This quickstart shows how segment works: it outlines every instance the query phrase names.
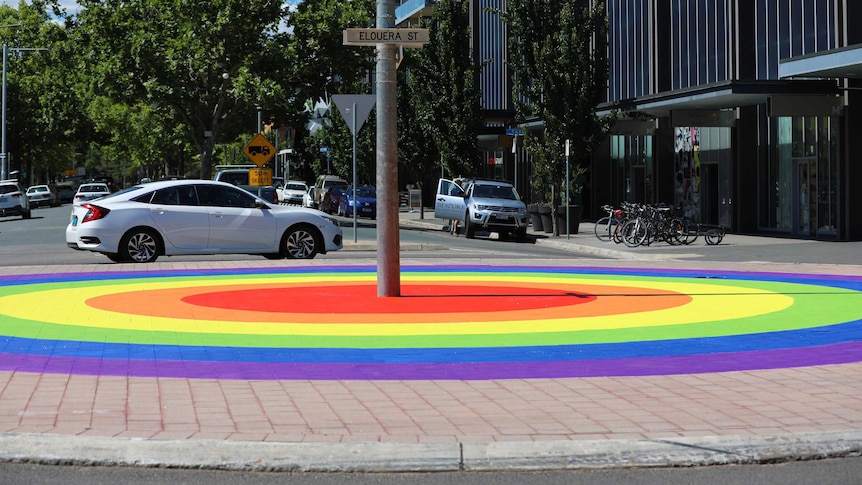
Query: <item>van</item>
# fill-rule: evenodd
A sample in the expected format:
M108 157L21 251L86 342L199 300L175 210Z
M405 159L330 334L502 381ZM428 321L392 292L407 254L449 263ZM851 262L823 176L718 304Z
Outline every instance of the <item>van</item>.
M335 175L321 175L316 178L314 197L314 208L320 209L323 197L327 194L328 189L334 185L346 185L349 183L344 179Z

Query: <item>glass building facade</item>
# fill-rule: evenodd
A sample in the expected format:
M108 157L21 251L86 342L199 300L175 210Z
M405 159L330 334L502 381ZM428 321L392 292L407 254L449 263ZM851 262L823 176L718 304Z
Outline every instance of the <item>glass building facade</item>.
M862 18L862 0L604 0L609 25L607 102L598 107L599 114L615 111L621 116L602 147L593 153L583 195L585 218L601 217L601 206L625 201L671 204L694 221L724 225L731 232L836 240L862 240L862 210L862 191L851 190L862 177L861 155L853 141L862 134L862 30L854 27L853 19ZM486 62L481 78L487 132L479 140L488 161L487 173L475 174L516 180L520 193L529 195L530 162L519 145L513 150L512 128L541 130L541 120L516 128L513 121L511 73L506 69L506 28L492 9L506 9L506 0L472 0L471 4L474 51ZM433 8L434 0L404 0L401 8L412 11ZM581 0L587 6L599 0Z
M623 118L608 138L607 148L594 153L591 169L589 212L598 217L595 208L624 201L671 204L692 221L723 225L737 233L765 233L795 237L841 240L862 240L862 217L850 210L860 202L849 186L862 175L851 139L859 134L860 118L851 110L862 75L862 40L846 22L862 13L862 2L829 0L610 0L606 2L610 30L608 102L599 111L616 110Z

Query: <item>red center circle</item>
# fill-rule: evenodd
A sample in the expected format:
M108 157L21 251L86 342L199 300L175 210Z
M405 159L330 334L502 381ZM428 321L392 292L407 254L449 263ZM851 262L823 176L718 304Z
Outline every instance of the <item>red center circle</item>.
M374 313L378 314L492 312L528 310L575 305L594 301L597 296L563 289L521 287L517 286L423 285L401 284L401 297L377 297L377 284L364 285L283 287L201 293L183 297L182 302L197 306L233 310L285 313L316 313L343 314Z

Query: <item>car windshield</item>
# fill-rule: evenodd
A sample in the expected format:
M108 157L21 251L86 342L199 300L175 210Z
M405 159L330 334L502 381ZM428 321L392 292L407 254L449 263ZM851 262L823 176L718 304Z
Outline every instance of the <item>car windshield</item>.
M113 198L132 192L135 192L147 188L142 185L136 185L110 194L110 195L104 197L104 199Z
M79 188L79 192L107 192L109 191L106 185L83 185Z
M245 171L241 172L226 172L218 179L221 181L235 185L249 185L249 173Z
M18 191L17 187L13 185L0 185L0 193L10 193Z
M376 198L376 192L374 188L368 187L357 187L356 190L357 197L366 198ZM348 192L352 197L353 193L353 189L349 189Z
M287 189L305 191L306 189L304 185L292 183L286 186Z
M519 200L514 190L513 187L507 186L483 185L475 185L473 192L473 197L479 197L514 200Z

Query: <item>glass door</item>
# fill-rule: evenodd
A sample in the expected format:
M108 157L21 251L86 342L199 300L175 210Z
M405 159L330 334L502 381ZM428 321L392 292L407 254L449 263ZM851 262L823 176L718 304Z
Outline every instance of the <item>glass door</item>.
M794 191L793 212L793 234L799 236L816 236L817 224L817 161L816 157L805 157L803 158L794 158L793 162L794 168L794 187L799 188Z

